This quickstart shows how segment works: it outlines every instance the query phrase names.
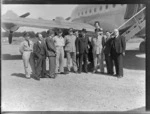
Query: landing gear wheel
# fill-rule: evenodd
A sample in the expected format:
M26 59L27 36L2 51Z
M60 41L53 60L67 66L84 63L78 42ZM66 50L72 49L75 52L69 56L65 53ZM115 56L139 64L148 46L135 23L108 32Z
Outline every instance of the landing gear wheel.
M12 42L13 32L11 31L10 31L8 39L10 45Z
M140 52L145 52L145 41L142 41L140 44L139 48Z

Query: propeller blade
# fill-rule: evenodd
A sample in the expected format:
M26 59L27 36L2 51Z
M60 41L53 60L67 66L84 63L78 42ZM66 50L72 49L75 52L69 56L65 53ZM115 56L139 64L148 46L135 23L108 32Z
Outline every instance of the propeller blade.
M26 13L20 16L20 17L24 18L30 15L29 11L28 13Z

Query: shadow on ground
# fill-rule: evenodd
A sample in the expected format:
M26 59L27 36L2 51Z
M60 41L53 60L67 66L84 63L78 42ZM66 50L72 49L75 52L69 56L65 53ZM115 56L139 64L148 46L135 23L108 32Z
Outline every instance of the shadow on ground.
M7 54L3 54L2 56L2 60L21 60L22 58L22 56L20 55L15 55Z
M126 54L124 58L124 68L132 70L145 70L145 58L141 58L136 56L136 55L141 54L145 54L143 53L142 53L138 50L128 50L127 49Z
M142 112L140 113L145 112L146 112L146 108L144 107L139 107L141 108L137 108L130 110L126 111L131 113L135 112L133 113L137 112Z
M25 75L26 74L20 73L14 73L10 75L13 76L14 76L22 78L26 78Z

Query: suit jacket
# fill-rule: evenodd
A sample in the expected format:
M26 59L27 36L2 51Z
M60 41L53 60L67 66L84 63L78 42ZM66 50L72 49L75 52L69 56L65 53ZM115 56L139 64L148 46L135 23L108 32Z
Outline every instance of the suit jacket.
M111 48L111 43L113 39L111 38L108 39L107 38L103 44L104 46L103 50L104 54L110 54Z
M45 40L42 40L40 44L39 41L35 42L33 48L33 52L36 58L41 58L41 56L46 57L47 53L46 54L46 49Z
M76 40L76 36L72 35L73 36L67 35L66 35L64 39L65 41L65 46L64 50L67 51L72 52L76 52L76 48L75 44Z
M48 57L52 57L56 56L56 48L54 42L52 38L47 37L45 41L47 49L46 48L47 54Z
M81 53L79 54L88 53L88 45L89 41L87 37L86 38L86 35L84 39L83 37L77 38L76 44L77 52Z
M124 52L125 52L126 45L125 38L125 37L119 35L117 38L113 38L112 43L112 49L114 49L116 53L121 54Z

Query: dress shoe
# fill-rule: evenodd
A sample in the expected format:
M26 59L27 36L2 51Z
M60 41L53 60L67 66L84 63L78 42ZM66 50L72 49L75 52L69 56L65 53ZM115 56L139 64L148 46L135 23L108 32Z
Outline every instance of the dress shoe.
M55 76L57 75L54 74L49 77L55 79Z
M62 72L60 72L60 74L64 74L64 75L68 73Z
M67 73L65 74L69 74L69 70L65 72Z
M81 71L78 71L78 74L81 74Z
M122 78L123 76L122 75L118 75L117 78Z
M34 79L39 81L41 79L39 77L35 76L33 77Z
M96 69L95 71L94 69L92 73L96 73Z
M102 74L104 74L104 72L99 72Z
M88 73L88 71L85 71L85 73Z
M31 79L31 77L26 77L26 79Z
M74 71L74 73L79 73L76 71Z

